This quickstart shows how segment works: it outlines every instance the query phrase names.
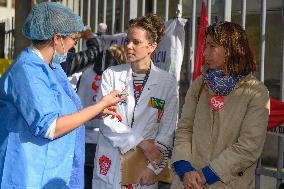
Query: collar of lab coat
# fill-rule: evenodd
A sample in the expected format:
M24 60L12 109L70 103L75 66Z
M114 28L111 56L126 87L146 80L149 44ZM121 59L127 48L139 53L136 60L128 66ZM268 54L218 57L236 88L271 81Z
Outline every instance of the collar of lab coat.
M146 84L147 85L149 86L158 84L159 80L158 79L158 72L159 72L158 68L154 65L152 61L151 62L151 68L149 77ZM129 86L132 85L133 81L132 73L133 73L131 66L131 63L128 63L127 71L120 75L120 76L119 80L125 83L125 86Z
M133 80L132 73L131 64L129 63L127 68L125 72L121 74L119 80L122 81L127 89L127 91L129 95L127 98L128 103L127 104L127 112L128 124L130 124L132 119L133 113L133 111L137 112L136 111L138 110L134 110L134 109L135 105L134 93ZM147 81L141 94L137 104L138 104L143 100L148 100L147 98L151 99L151 91L155 89L155 85L157 85L159 81L159 69L154 65L152 61L151 62L151 68L149 77Z

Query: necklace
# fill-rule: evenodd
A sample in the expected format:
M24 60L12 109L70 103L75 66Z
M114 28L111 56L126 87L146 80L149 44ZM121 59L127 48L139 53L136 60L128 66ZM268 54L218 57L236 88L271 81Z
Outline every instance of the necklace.
M143 80L142 83L137 84L134 78L135 73L132 73L133 81L134 94L135 100L135 104L133 112L132 117L131 125L130 125L132 128L134 121L134 116L136 108L136 106L137 104L144 87L145 86L150 74L151 66L150 64L150 68L147 71Z
M144 80L137 80L136 81L135 76L136 78L135 73L132 73L133 81L134 94L135 98L135 103L136 105L138 101L142 92L147 81L149 76L151 67L147 70L147 71L143 79Z

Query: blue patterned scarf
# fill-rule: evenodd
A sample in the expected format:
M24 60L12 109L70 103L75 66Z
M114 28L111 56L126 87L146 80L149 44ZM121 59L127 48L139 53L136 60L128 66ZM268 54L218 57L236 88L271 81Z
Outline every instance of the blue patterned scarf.
M214 93L222 96L226 96L233 90L236 85L240 80L241 79L241 75L235 76L228 76L224 74L223 70L220 70L208 69L206 73L205 79L208 83L211 89Z

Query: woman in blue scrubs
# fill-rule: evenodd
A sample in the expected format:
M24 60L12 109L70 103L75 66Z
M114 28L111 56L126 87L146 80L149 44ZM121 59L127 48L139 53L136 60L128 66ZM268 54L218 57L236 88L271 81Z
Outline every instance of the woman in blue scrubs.
M69 9L58 3L45 2L35 5L32 9L27 18L23 28L23 34L32 41L32 46L25 49L4 75L0 78L0 188L5 189L64 189L68 188L75 189L83 189L84 185L83 177L84 161L84 131L83 123L97 116L101 111L103 115L111 114L115 116L116 112L111 112L108 108L114 105L122 99L118 97L117 92L113 92L103 98L97 104L84 109L82 107L78 97L72 88L65 74L60 65L66 58L66 52L77 43L76 34L83 30L83 24L79 16L75 14Z

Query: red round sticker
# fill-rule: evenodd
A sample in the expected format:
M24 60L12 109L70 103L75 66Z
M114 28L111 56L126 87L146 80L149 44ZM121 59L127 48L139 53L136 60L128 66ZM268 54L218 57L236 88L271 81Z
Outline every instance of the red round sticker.
M223 108L224 106L224 98L222 96L218 95L215 95L211 97L209 101L209 104L211 108L215 110L219 110Z
M96 82L97 81L101 80L101 75L96 75L95 78Z

